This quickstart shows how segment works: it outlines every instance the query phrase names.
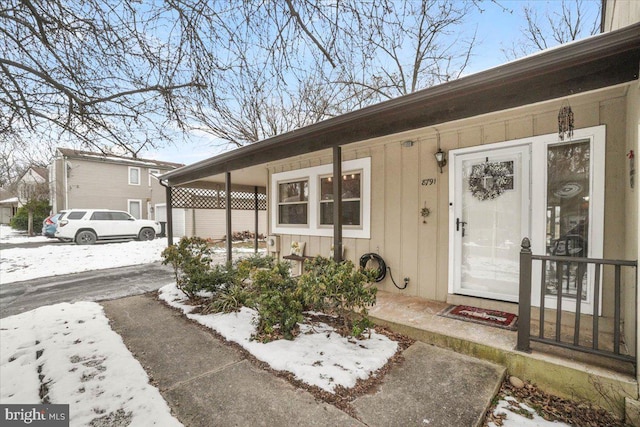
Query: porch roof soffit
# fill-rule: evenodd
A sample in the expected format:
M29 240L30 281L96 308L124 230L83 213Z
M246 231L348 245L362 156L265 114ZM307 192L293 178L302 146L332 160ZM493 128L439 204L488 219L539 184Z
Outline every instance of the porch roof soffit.
M640 59L640 22L630 26L544 51L507 64L348 113L215 156L164 174L160 177L172 187L223 173L382 136L467 118L604 88L638 79Z

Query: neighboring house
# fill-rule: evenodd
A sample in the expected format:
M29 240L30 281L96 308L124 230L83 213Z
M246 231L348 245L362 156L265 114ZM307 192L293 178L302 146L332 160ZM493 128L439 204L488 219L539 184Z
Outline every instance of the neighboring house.
M54 159L49 168L50 196L53 213L65 209L84 208L113 209L127 211L135 217L143 219L159 219L166 206L165 188L161 186L156 177L183 165L168 162L119 156L62 148L58 148Z
M31 200L48 198L47 190L48 176L48 172L46 167L31 166L25 171L17 181L17 194L19 207L24 205Z
M18 197L14 196L10 191L0 188L0 224L9 224L11 220L16 213L18 208Z
M186 187L217 183L265 186L268 194L268 233L280 236L279 255L288 255L291 242L305 242L304 255L328 255L335 241L343 246L344 257L357 262L364 253L377 253L383 257L398 282L409 277L407 289L397 290L388 275L377 285L383 290L444 302L517 312L519 300L519 256L522 239L530 237L533 254L638 260L638 185L632 153L638 153L640 126L640 2L608 0L605 4L602 34L532 55L523 59L311 125L175 170L161 177L170 187ZM602 324L613 324L615 304L622 303L623 342L637 364L637 276L632 270L620 276L621 295L615 297L613 273L606 273L599 292L594 286L594 268L587 271L570 271L571 282L549 282L541 289L540 280L534 281L534 306L543 301L555 301L559 286L565 292L560 310L572 316L576 310L578 276L588 277L580 295L582 315L598 313ZM342 199L342 227L334 227L333 199ZM336 174L342 184L341 198L334 196ZM637 400L637 390L628 397Z
M167 222L166 203L166 190L156 177L184 165L163 161L126 157L62 148L58 148L54 160L49 168L50 180L50 196L52 203L52 211L57 212L64 209L79 208L107 208L127 211L137 218L152 219L163 222ZM192 236L198 229L199 235L219 239L225 235L225 212L220 209L206 211L174 206L173 213L173 237ZM254 230L254 217L251 211L237 211L239 218L234 231ZM262 210L260 214L261 231L266 233L266 211Z

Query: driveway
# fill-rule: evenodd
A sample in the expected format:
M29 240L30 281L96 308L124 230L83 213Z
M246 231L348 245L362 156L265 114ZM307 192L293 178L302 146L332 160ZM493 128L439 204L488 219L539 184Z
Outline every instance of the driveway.
M34 309L41 306L64 302L95 301L113 299L145 293L159 288L174 280L172 269L157 262L147 264L90 271L86 272L40 278L31 280L4 284L0 285L0 317L6 317Z

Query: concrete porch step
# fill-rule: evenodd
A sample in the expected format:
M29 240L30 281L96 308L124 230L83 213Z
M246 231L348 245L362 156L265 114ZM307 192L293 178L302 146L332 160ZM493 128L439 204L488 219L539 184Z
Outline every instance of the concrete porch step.
M533 350L530 354L516 351L517 332L444 317L437 314L450 304L400 294L380 291L377 297L377 303L369 312L374 321L417 340L495 363L505 367L510 374L534 383L544 391L566 398L588 401L613 412L620 417L624 417L625 398L638 400L638 385L628 365L621 362L605 360L581 353L532 344Z

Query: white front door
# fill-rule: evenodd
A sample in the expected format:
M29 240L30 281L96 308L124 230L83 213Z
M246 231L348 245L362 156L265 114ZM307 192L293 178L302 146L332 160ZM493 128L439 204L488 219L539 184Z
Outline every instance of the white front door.
M528 144L503 148L451 151L452 160L450 197L451 289L451 293L518 302L519 272L519 255L521 240L530 235L530 147Z

